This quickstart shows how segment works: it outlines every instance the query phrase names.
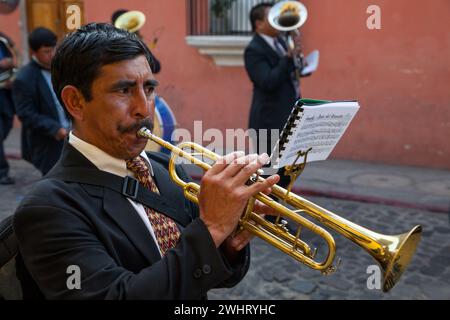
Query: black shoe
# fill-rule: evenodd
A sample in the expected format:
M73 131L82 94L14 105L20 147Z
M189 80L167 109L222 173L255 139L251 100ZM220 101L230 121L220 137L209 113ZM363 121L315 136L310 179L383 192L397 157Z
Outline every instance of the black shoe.
M4 177L0 177L0 185L11 185L15 183L14 179L8 176L2 176Z

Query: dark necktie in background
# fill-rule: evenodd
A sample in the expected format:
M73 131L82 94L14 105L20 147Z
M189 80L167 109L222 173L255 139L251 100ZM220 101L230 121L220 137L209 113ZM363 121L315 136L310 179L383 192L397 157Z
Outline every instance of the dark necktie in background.
M274 40L274 44L276 51L280 57L282 57L286 56L287 52L287 50L284 44L280 38L275 36ZM297 73L293 70L290 74L292 84L296 93L296 99L300 99L300 91L299 84L300 86L299 80L297 77Z
M281 45L280 41L278 37L275 37L274 40L274 46L276 50L276 51L280 57L282 57L286 55L286 51L282 44Z

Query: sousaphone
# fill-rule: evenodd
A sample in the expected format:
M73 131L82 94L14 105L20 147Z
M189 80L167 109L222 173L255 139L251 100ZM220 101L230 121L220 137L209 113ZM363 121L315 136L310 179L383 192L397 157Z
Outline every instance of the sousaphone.
M299 32L298 30L306 21L308 17L308 12L305 6L301 3L297 1L281 1L273 6L268 13L268 20L271 26L275 29L281 31L284 35L287 44L292 51L298 51L295 43L294 38L299 36ZM300 73L303 68L303 54L297 54L293 57L296 73L296 77L300 78Z
M297 1L281 1L272 7L270 11L268 17L269 23L276 29L285 32L294 30L300 28L306 21L308 17L308 12L305 6L301 3Z
M133 33L139 30L144 26L146 19L145 14L139 11L128 11L118 17L114 25L117 28L126 30L131 33Z

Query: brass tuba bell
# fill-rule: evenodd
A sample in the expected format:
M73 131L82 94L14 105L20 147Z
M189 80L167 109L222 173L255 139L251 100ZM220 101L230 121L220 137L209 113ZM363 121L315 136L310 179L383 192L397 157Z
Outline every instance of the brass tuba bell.
M268 16L268 20L272 27L278 30L286 32L292 31L297 29L301 27L306 21L308 17L308 12L305 6L301 3L297 1L281 1L273 6L270 10Z
M131 33L133 33L139 30L144 26L146 19L145 15L143 12L137 11L128 11L118 17L114 24L115 28L123 29Z

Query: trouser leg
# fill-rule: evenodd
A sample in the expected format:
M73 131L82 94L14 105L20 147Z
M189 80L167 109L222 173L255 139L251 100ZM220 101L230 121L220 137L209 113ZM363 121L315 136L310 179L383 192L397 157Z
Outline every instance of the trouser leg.
M9 165L6 159L6 157L4 149L4 142L7 130L7 126L5 126L4 114L0 113L0 178L8 175L9 171Z

